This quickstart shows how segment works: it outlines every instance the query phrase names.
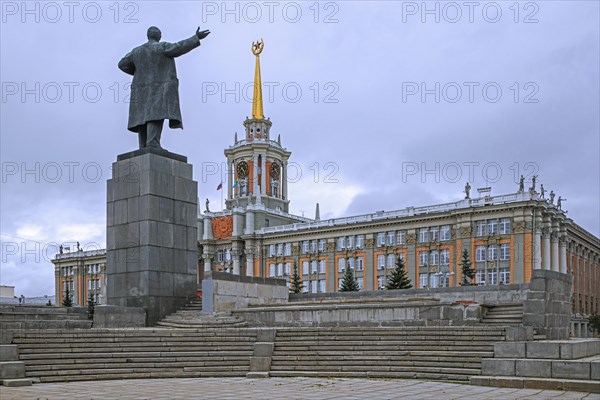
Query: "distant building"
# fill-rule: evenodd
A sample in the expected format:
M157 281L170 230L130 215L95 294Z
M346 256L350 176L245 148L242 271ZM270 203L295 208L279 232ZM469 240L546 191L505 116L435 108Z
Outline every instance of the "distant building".
M10 286L0 285L0 298L14 298L14 290L15 286Z
M94 299L97 304L104 304L106 291L105 287L106 279L106 250L102 249L86 251L80 250L77 251L58 253L52 261L55 267L55 293L57 305L60 305L65 296L67 286L74 305L85 306L91 293Z

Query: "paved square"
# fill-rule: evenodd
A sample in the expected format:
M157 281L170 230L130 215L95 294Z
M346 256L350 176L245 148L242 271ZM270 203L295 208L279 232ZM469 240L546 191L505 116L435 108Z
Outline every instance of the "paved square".
M70 383L37 384L27 387L6 388L2 385L0 399L7 400L93 399L105 400L120 399L182 399L210 399L229 400L252 399L260 400L275 399L321 400L330 399L359 400L412 399L433 399L438 400L461 399L483 400L488 399L498 400L535 399L600 399L600 395L587 393L529 389L512 389L472 386L459 384L413 380L326 379L316 378L281 378L259 379L233 378L185 378L183 379L150 379L76 382Z

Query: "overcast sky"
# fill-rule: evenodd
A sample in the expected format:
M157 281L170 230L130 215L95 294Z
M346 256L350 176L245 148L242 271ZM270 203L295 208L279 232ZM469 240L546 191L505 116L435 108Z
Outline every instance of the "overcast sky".
M224 163L223 149L232 144L236 131L243 136L243 121L251 112L251 87L255 65L250 43L263 37L265 45L261 58L265 114L273 121L271 135L292 151L289 194L291 213L313 217L316 202L320 202L321 218L335 217L458 201L468 180L474 189L491 185L493 195L517 192L519 175L538 175L545 188L568 200L563 204L571 219L598 237L600 229L599 22L598 1L561 1L511 2L403 2L397 1L281 2L104 1L90 2L2 2L1 49L1 145L2 169L1 220L2 246L1 285L16 285L15 294L30 296L54 294L53 256L59 243L71 245L78 240L85 249L105 247L106 181L117 155L137 148L137 136L127 131L129 77L117 68L118 61L130 50L146 41L146 29L153 24L161 28L164 41L174 42L192 36L197 26L212 31L201 47L177 59L184 130L164 130L162 144L168 150L187 156L199 185L199 198L210 198L212 209L218 209L222 193L215 190L222 178L212 171Z

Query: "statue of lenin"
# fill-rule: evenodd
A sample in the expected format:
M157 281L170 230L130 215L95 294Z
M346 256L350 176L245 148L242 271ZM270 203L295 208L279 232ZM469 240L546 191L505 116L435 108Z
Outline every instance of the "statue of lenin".
M161 32L157 27L151 26L147 32L148 42L135 48L120 60L118 67L127 74L133 75L129 111L128 130L138 133L140 149L148 147L161 149L160 140L164 119L169 119L169 125L170 129L183 128L179 102L178 83L174 58L187 53L200 45L200 40L205 38L211 32L207 30L202 31L198 28L194 36L176 43L160 42Z

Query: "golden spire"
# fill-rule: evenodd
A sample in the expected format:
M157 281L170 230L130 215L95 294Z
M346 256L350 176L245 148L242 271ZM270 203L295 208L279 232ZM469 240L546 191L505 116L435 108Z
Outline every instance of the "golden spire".
M254 84L254 90L252 108L252 117L255 119L264 119L263 108L262 91L262 87L260 69L260 65L259 56L262 51L264 47L264 43L261 37L261 42L253 42L252 47L252 52L256 57L255 69Z

